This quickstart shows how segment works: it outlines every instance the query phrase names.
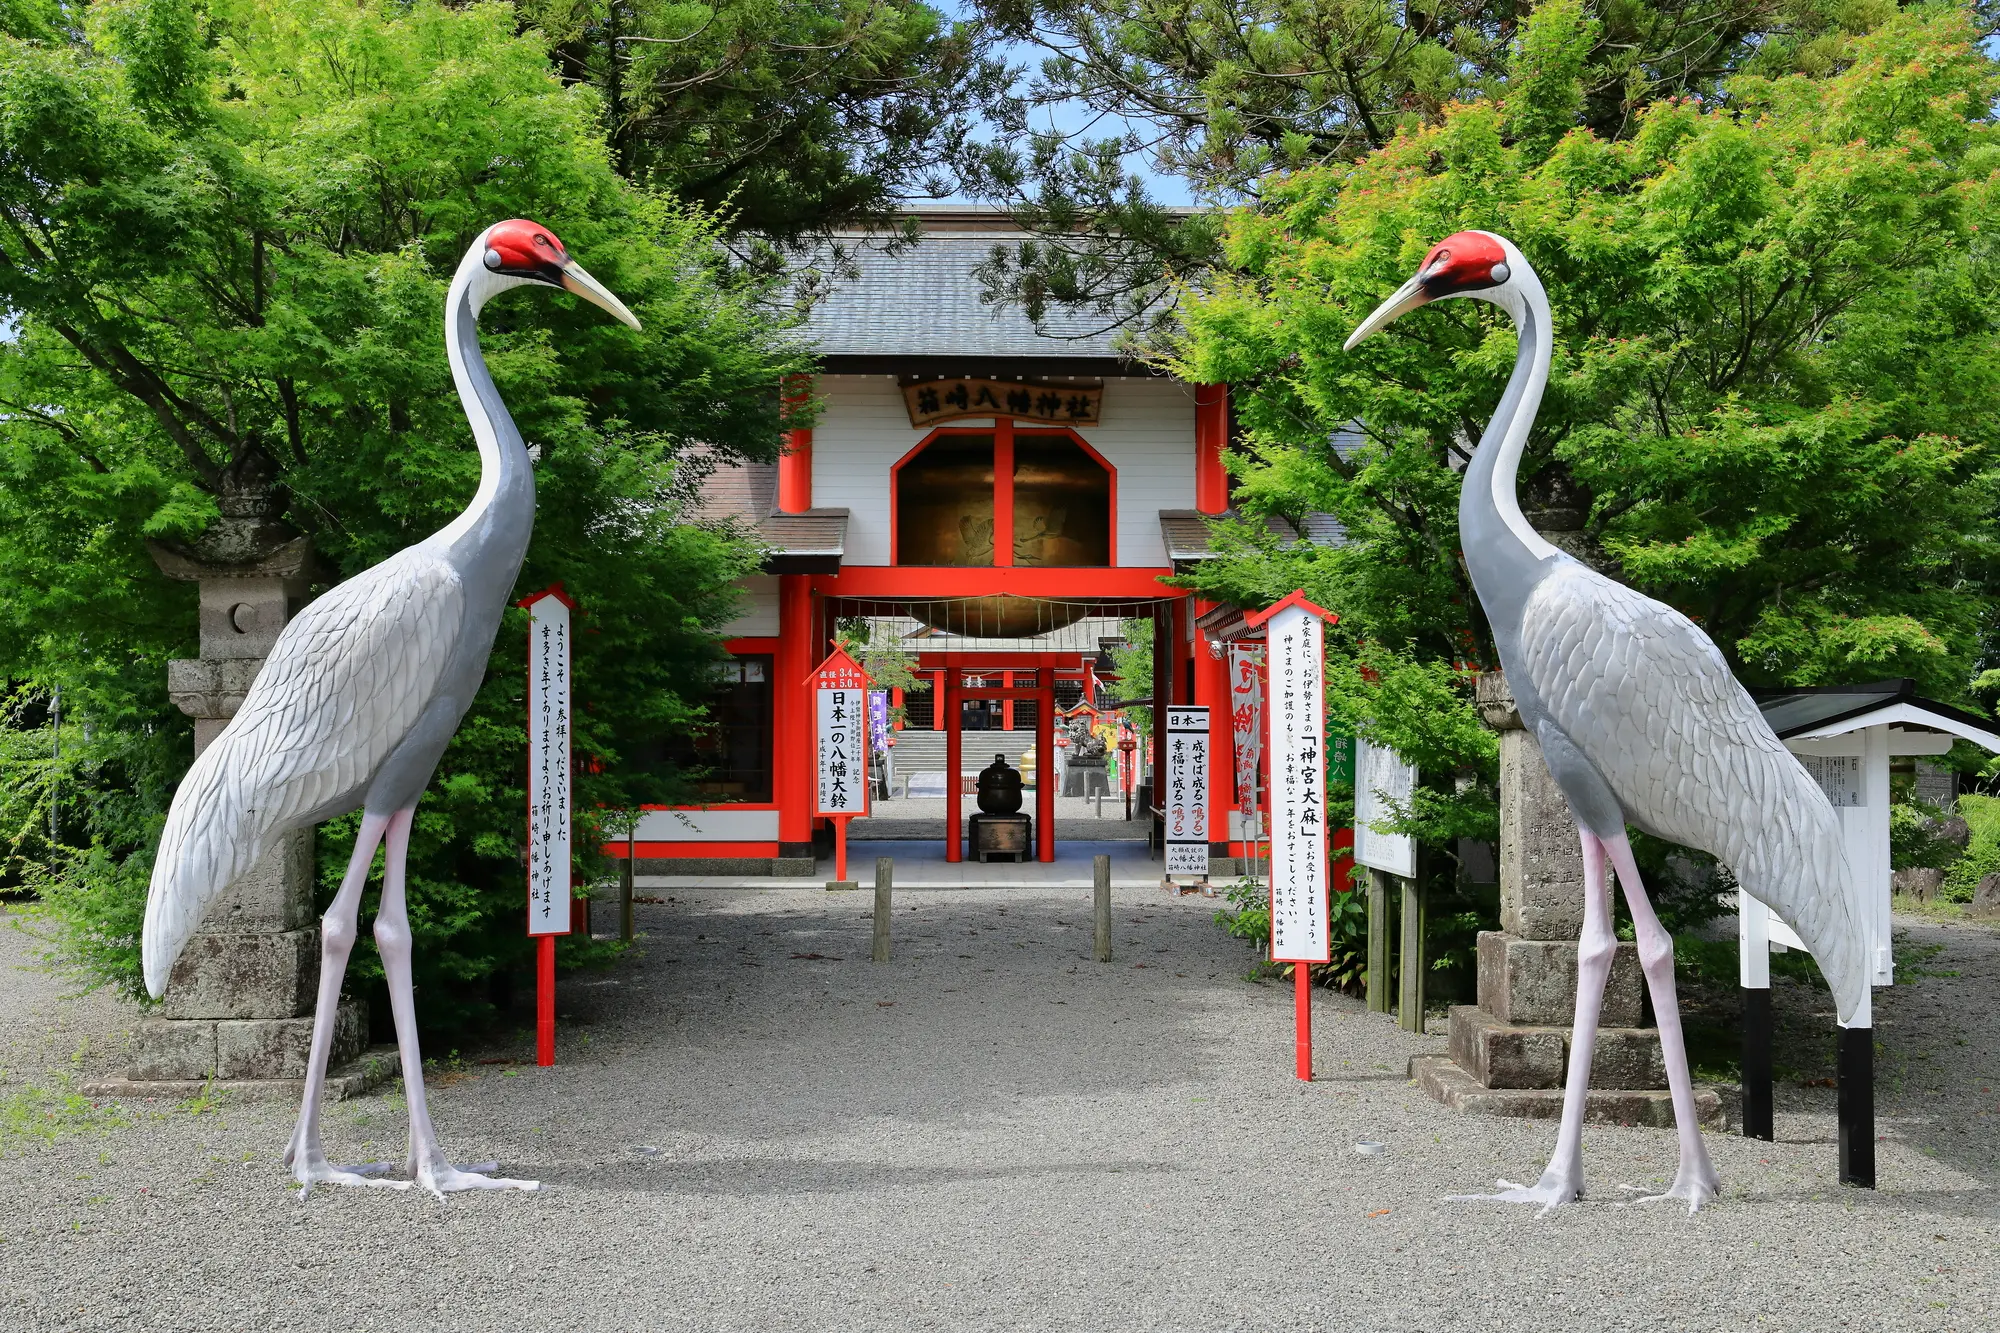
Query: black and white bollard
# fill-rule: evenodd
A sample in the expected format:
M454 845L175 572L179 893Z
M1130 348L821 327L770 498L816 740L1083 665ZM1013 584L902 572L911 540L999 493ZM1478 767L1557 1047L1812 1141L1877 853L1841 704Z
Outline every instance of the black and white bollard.
M1768 1141L1774 1140L1773 1085L1773 1017L1769 961L1770 953L1768 908L1746 895L1739 895L1739 980L1743 1005L1741 1068L1741 1118L1743 1136Z
M1874 1108L1872 1003L1872 990L1852 1025L1844 1025L1839 1028L1837 1058L1837 1100L1839 1179L1842 1184L1872 1189L1876 1187L1876 1143Z

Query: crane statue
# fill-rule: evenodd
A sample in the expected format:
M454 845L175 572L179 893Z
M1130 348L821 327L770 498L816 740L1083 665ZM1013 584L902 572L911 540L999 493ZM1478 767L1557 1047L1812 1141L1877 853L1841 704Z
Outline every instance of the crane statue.
M419 1186L435 1194L468 1189L537 1188L537 1182L496 1177L494 1164L462 1171L446 1160L427 1110L413 1003L412 940L405 904L405 861L415 806L481 682L497 629L529 544L536 507L531 460L483 362L476 321L483 303L512 287L559 287L597 304L636 330L638 318L575 262L547 228L518 218L490 226L474 241L457 270L446 297L446 354L481 457L481 481L469 506L450 525L318 597L285 627L233 720L198 757L173 798L152 876L142 936L143 972L150 995L161 996L175 962L210 906L291 831L361 808L360 829L342 882L322 924L322 961L303 1106L284 1159L306 1194L317 1184ZM386 1179L380 1166L345 1169L329 1165L320 1143L320 1107L345 967L357 934L360 899L377 847L386 843L385 870L374 932L389 991L410 1117L407 1179Z
M1717 1193L1717 1179L1698 1127L1676 996L1672 942L1647 898L1626 834L1627 826L1716 855L1746 891L1797 931L1829 980L1843 1028L1868 1026L1870 979L1864 937L1838 819L1827 797L1776 737L1709 637L1681 613L1615 582L1554 547L1528 526L1516 498L1516 472L1550 372L1551 310L1540 279L1514 244L1492 233L1464 230L1434 245L1413 277L1363 321L1345 343L1348 350L1410 311L1437 299L1472 298L1494 303L1513 317L1520 346L1510 382L1463 476L1459 513L1463 554L1524 725L1534 735L1581 832L1586 897L1573 1031L1557 1145L1540 1181L1530 1187L1499 1181L1500 1193L1459 1197L1555 1207L1583 1197L1581 1134L1601 1003L1616 947L1605 862L1607 854L1626 895L1662 1045L1680 1148L1678 1171L1667 1191L1640 1200L1680 1199L1694 1212Z

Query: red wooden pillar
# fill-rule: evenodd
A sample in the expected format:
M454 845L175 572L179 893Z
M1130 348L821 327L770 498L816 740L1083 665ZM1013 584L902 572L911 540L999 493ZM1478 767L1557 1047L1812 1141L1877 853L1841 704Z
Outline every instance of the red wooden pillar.
M787 513L799 513L812 509L813 479L813 431L809 428L798 428L786 432L786 441L779 460L777 497L779 511ZM810 392L810 376L787 376L784 399L788 406L804 403Z
M1036 758L1036 854L1038 862L1049 863L1055 861L1055 839L1054 835L1056 786L1054 734L1055 696L1053 670L1044 666L1038 676L1039 689L1037 697L1035 750Z
M1223 384L1195 385L1195 429L1196 451L1195 479L1196 509L1204 514L1220 514L1228 508L1228 478L1223 462L1228 436L1228 386Z
M933 730L945 730L944 704L945 674L942 670L930 673L932 677Z
M811 694L808 678L813 671L814 621L808 574L779 575L779 636L774 663L774 717L773 796L779 808L779 855L789 857L811 856L813 787Z
M1151 805L1156 806L1160 803L1159 785L1166 770L1165 710L1171 705L1173 694L1173 671L1175 663L1173 639L1175 620L1169 603L1157 603L1154 610L1153 681L1151 717L1152 727L1152 789ZM1152 817L1150 805L1143 817L1150 821Z
M962 861L964 841L961 819L960 777L962 756L962 722L959 692L960 670L954 667L939 673L943 682L941 703L945 709L946 751L945 793L946 861L953 864Z
M1210 651L1217 646L1197 638L1194 644L1194 704L1209 708L1209 817L1211 848L1218 844L1228 846L1231 814L1236 805L1232 781L1234 762L1227 658ZM1193 608L1197 613L1204 612L1213 604L1198 601Z
M1011 732L1015 727L1015 700L1010 697L1002 700L1002 722L1004 731ZM1015 673L1010 670L1001 673L1001 685L1006 688L1012 688L1015 683Z

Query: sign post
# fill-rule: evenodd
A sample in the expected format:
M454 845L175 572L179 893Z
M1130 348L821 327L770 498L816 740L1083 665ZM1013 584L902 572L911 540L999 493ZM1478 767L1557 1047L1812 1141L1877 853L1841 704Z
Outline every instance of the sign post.
M573 602L557 583L520 601L531 614L528 645L528 831L527 848L528 934L537 940L537 1065L554 1065L555 1017L555 937L571 931L571 740L570 637Z
M1163 808L1165 821L1165 878L1170 887L1175 874L1195 875L1204 886L1209 876L1209 709L1205 706L1171 706L1164 710L1167 741L1167 766Z
M1269 695L1266 711L1271 829L1271 960L1294 964L1296 1073L1301 1081L1312 1080L1309 965L1330 962L1328 823L1326 815L1326 749L1323 665L1324 624L1337 622L1337 617L1307 600L1301 589L1262 611L1245 617L1246 624L1266 631Z
M846 875L848 820L857 815L865 816L870 810L868 677L863 669L838 644L808 679L815 696L815 749L817 777L814 815L832 818L835 830L836 886L851 888Z

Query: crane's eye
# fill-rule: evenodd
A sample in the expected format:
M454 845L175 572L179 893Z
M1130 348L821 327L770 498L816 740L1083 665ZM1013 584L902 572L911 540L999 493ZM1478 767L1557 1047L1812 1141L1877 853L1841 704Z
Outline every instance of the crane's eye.
M504 262L503 256L495 249L489 248L484 253L483 260L486 267L490 270L499 270Z
M1493 265L1490 275L1494 283L1499 284L1507 282L1511 276L1510 266L1503 260Z

